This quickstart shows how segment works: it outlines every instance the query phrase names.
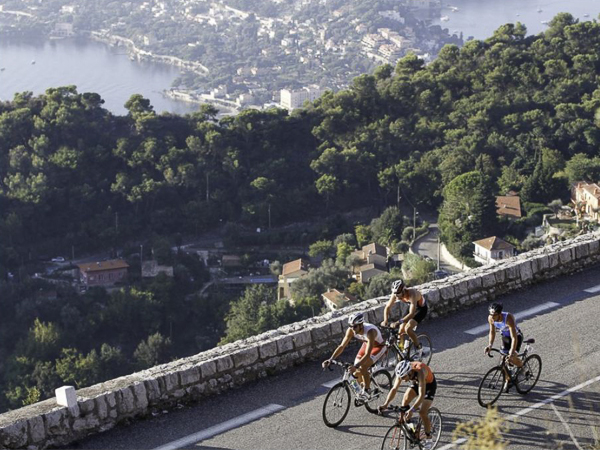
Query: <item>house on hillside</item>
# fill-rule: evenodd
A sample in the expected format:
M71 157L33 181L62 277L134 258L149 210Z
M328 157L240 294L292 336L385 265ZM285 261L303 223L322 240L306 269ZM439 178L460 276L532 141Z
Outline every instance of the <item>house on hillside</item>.
M473 242L474 246L475 246L474 255L475 260L483 264L490 264L513 256L517 253L515 247L511 244L495 236L493 236Z
M573 184L571 188L571 195L573 203L577 206L578 210L586 215L593 220L600 222L600 186L595 183L588 183L584 181L580 181Z
M330 311L334 311L349 305L357 302L357 298L350 294L345 293L341 292L336 289L328 289L327 292L323 293L322 296L325 305Z
M357 281L361 283L366 283L370 281L370 279L377 275L389 272L388 271L386 266L382 266L377 263L371 263L373 264L368 264L358 267Z
M352 252L351 256L354 256L357 260L358 264L356 264L354 271L357 281L364 283L368 282L373 276L388 272L388 249L385 247L376 243L371 243L364 246L359 250Z
M516 220L521 218L522 214L520 201L520 197L514 194L510 194L505 196L497 196L496 199L497 214L500 216L506 217L510 220Z
M79 277L81 284L87 287L96 286L110 286L115 284L115 283L124 281L127 277L129 265L123 259L117 259L115 260L111 260L77 264L79 271Z
M309 265L307 261L301 258L287 263L286 262L283 266L281 275L279 275L278 286L278 299L286 298L290 298L290 286L295 281L308 273Z

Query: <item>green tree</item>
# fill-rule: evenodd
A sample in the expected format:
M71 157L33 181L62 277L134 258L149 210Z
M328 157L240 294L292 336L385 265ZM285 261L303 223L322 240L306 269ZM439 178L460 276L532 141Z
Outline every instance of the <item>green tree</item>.
M170 338L166 338L158 332L151 335L149 335L147 339L140 342L133 354L136 364L139 369L143 369L155 366L168 360L170 356L172 343Z
M321 240L316 242L315 242L309 246L309 256L313 257L317 257L328 258L332 257L335 249L332 241L326 240Z

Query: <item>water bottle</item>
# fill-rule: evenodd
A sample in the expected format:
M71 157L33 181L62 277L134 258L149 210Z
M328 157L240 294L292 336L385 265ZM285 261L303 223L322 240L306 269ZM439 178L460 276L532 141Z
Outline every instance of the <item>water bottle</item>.
M352 388L357 395L360 394L361 390L361 387L356 378L352 377L351 376L349 383Z
M412 421L411 422L407 422L406 425L407 427L413 435L415 434L416 426Z

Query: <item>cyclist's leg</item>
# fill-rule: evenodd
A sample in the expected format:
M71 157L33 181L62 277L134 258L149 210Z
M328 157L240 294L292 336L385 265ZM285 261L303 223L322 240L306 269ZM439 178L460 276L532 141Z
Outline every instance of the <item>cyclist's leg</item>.
M409 406L410 404L418 394L418 387L415 383L411 383L411 384L407 389L404 394L401 407L402 406Z
M518 333L517 340L516 354L512 356L511 355L510 362L519 368L523 366L523 363L518 355L519 350L520 351L523 339L522 333Z
M436 393L437 387L437 380L434 378L433 382L427 384L425 393L425 397L420 408L420 416L423 423L425 433L428 438L432 437L431 436L431 424L428 415L429 409L430 409Z
M405 325L405 331L417 349L419 346L418 339L416 334L413 329L417 326L418 322L413 318L408 321Z
M367 345L366 341L365 343L364 341L356 356L354 361L354 365L358 367L357 368L357 369L353 374L358 380L358 381L366 386L366 381L365 381L363 373L360 366L357 366L357 365L358 361L363 358L364 355L366 350Z

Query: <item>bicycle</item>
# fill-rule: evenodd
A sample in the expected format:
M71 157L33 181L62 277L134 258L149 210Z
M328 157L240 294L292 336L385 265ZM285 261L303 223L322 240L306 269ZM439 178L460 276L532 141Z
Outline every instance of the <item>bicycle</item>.
M405 419L409 407L399 407L395 406L390 409L399 412L396 423L390 427L383 439L381 450L419 449L423 449L423 441L426 439L424 427L420 416L414 428L412 423L407 423ZM428 416L431 426L431 435L432 443L431 450L435 449L440 439L442 428L442 417L440 412L437 408L433 407L428 410Z
M405 342L410 343L401 349L398 343L398 335L396 327L381 326L380 328L386 340L384 344L387 348L386 353L380 361L380 366L388 371L392 371L398 362L407 359L411 361L421 361L428 365L432 357L433 349L430 337L425 333L421 333L417 335L418 342L422 346L420 350L415 347L411 339L407 335Z
M325 398L322 411L323 420L326 426L334 428L341 424L346 417L350 407L351 394L354 398L354 404L356 408L364 405L367 410L372 413L377 413L379 408L385 401L392 384L392 380L390 374L384 369L377 370L373 373L373 366L368 370L371 377L371 394L368 398L364 398L358 383L351 383L350 379L354 376L347 369L353 364L332 360L330 364L342 367L343 371L342 379L330 389Z
M528 355L532 349L531 345L535 343L535 339L529 339L523 342L526 344L524 351L518 355L523 362L523 367L518 368L508 362L508 355L503 354L500 350L493 348L490 351L489 358L493 357L492 352L496 352L504 355L500 364L490 369L484 376L480 383L478 391L478 402L483 407L487 407L493 405L498 399L504 389L506 380L510 380L506 390L507 392L511 384L515 386L517 392L523 395L531 391L538 381L541 372L542 364L541 356L534 354Z

